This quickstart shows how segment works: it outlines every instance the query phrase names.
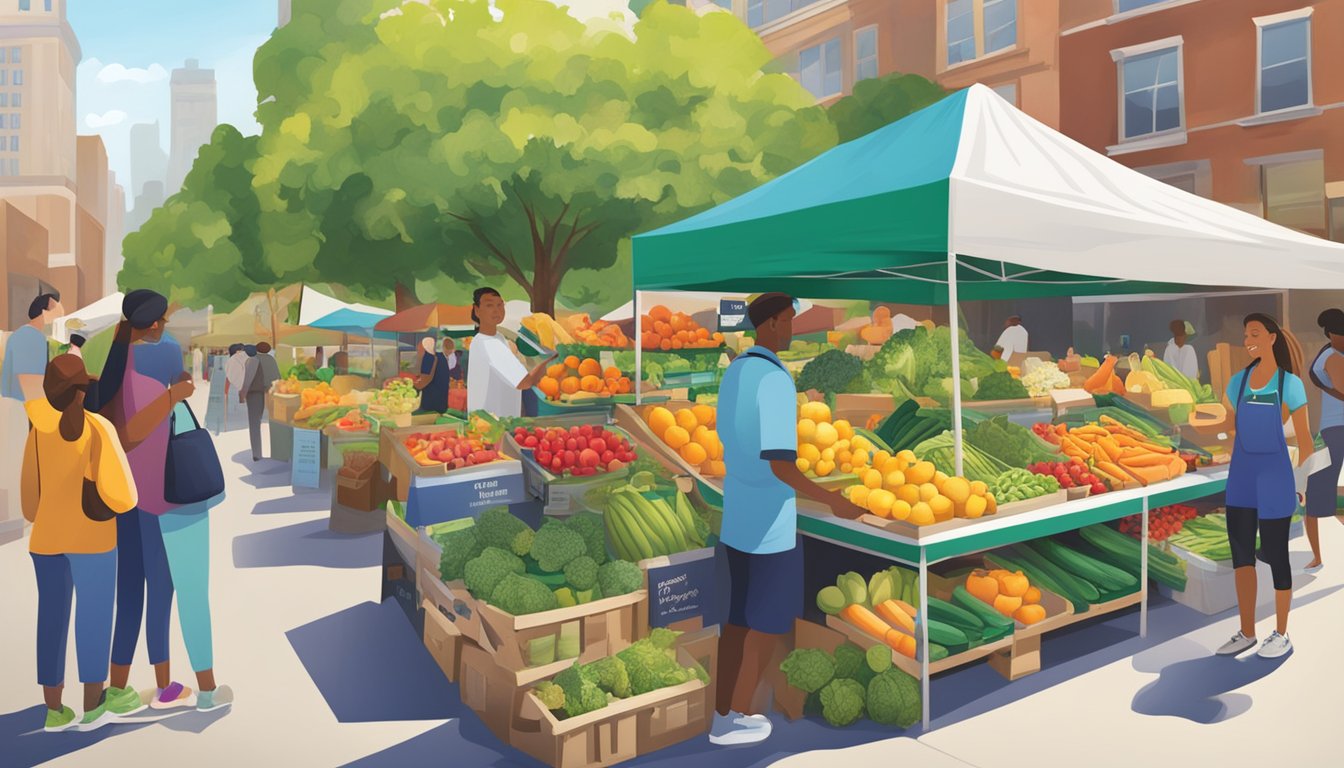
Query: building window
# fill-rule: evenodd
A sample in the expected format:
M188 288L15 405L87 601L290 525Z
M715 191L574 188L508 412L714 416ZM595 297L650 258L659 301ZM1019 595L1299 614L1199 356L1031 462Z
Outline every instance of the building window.
M7 49L3 47L0 47L0 64L6 63L6 55Z
M12 113L10 116L11 129L18 130L21 128L21 113Z
M20 148L20 136L16 135L10 137L10 148L12 152L18 152ZM17 170L16 173L17 176Z
M52 12L52 0L44 0L44 10L48 12Z
M822 99L839 94L843 91L843 80L841 42L839 38L834 38L821 44L801 50L799 54L799 82L818 99Z
M992 87L992 90L1015 107L1019 105L1017 83L1009 83Z
M8 126L8 119L6 114L0 114L0 130L6 130Z
M878 55L878 27L874 25L859 29L855 34L855 81L878 77L879 72Z
M6 92L0 92L0 108L5 108L9 106L9 94Z
M13 47L10 51L10 62L16 64L22 62L22 49L19 47Z
M17 159L11 159L9 162L10 176L20 176L20 161Z
M30 0L19 0L19 11L31 11L31 4Z
M820 0L748 0L747 7L747 19L748 25L754 28L768 24L816 2Z
M22 107L22 97L21 93L16 92L12 94L12 103L13 107L18 108Z
M946 19L947 61L949 66L973 60L981 56L1012 48L1017 42L1016 20L1017 16L1017 0L947 0L945 7Z
M17 69L13 71L13 85L17 86L21 86L23 83L23 77L24 71L21 69Z
M1331 229L1330 238L1337 242L1344 242L1344 198L1332 198L1329 202L1329 213Z
M1123 139L1131 139L1176 130L1182 127L1182 113L1179 65L1180 47L1175 47L1125 58L1120 62L1123 91L1122 117Z
M1168 0L1116 0L1115 4L1117 13L1123 13L1159 3L1170 1Z
M1307 17L1260 27L1258 101L1260 114L1310 105L1311 100L1310 55L1310 18Z
M7 151L7 137L0 134L0 152Z
M1281 225L1313 233L1324 233L1326 226L1326 210L1324 188L1324 159L1319 158L1261 166L1262 186L1262 196L1265 218Z
M0 68L0 86L7 85L7 75L8 71Z

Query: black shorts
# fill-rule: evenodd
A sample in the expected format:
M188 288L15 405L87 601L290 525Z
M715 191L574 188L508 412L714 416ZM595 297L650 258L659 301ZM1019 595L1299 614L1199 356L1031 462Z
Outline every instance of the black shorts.
M796 619L802 615L803 595L803 550L800 542L793 549L778 553L766 554L755 554L743 552L724 545L731 581L728 623L768 634L786 634L792 630Z

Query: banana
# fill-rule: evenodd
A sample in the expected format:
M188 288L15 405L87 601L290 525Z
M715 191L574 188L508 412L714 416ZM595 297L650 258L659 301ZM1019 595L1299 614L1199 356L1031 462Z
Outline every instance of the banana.
M666 530L673 535L675 548L671 552L681 552L690 549L688 538L679 521L664 498L652 501L651 505L660 516Z
M608 505L604 517L604 522L607 536L620 559L625 560L631 560L633 554L623 535L617 519L619 514L613 505Z
M625 535L635 548L638 559L647 559L654 556L654 547L642 527L638 523L637 517L629 506L629 502L622 493L613 494L612 501L613 507L618 513L618 522L624 530Z
M627 492L624 497L632 504L637 520L660 555L666 555L676 551L677 540L674 534L667 527L658 511L651 502L640 494Z
M554 349L554 332L549 317L543 313L535 313L528 319L532 322L529 327L534 333L542 346L548 349Z
M694 513L691 509L690 504L684 493L678 491L674 497L674 510L677 518L688 540L695 541L698 545L703 546L704 542L699 540L693 518Z

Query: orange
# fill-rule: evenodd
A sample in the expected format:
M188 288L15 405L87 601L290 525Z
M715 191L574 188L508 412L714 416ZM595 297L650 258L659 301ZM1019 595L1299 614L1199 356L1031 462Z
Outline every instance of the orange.
M548 376L542 378L538 384L539 388L548 398L554 400L559 398L561 383L555 378Z
M594 375L584 375L581 381L580 387L584 392L597 393L602 391L603 383L601 379Z
M709 339L709 331L703 327L696 329L695 333L698 339L703 341Z
M679 426L670 426L663 434L663 440L671 448L678 450L690 442L690 436L686 429Z
M702 425L697 425L691 432L691 437L692 441L697 443L708 449L709 445L708 441L711 432L708 426Z
M547 376L554 379L559 380L563 378L568 372L568 370L564 364L551 365L547 370Z
M578 367L578 373L582 376L600 376L602 369L599 363L595 359L589 358L582 360Z
M693 411L689 408L685 408L676 412L676 423L689 433L693 433L699 423Z
M676 421L672 412L668 409L662 406L655 406L649 410L646 416L647 423L654 434L661 436L666 432L668 428L676 425Z
M698 466L708 460L707 450L696 442L689 442L681 447L680 454L688 463L694 466Z
M616 366L609 366L603 372L603 377L607 379L619 379L623 376L621 372Z
M668 338L663 338L659 343L659 348L664 351L671 350L673 347L671 342Z
M693 406L691 410L695 416L698 423L713 428L716 424L716 410L711 406L702 404Z
M564 364L568 369L573 370L579 369L580 361L578 357L571 354L564 359Z
M560 391L566 394L574 394L580 391L580 380L574 376L566 376L560 383Z
M649 310L649 317L655 321L668 321L671 317L671 312L666 306L660 305L656 305Z
M711 460L705 464L704 474L711 477L723 477L726 473L726 464L720 460Z
M620 378L606 378L604 381L604 391L613 394L619 393L620 387Z

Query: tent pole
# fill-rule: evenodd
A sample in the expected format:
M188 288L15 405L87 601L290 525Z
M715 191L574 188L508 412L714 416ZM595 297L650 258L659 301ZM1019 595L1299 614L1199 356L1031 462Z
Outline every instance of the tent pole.
M954 468L956 476L963 476L962 398L962 390L960 364L960 336L957 277L956 273L957 259L955 250L949 248L948 257L948 301L951 342L951 372L953 381L952 406L952 425L954 448Z
M632 306L634 315L634 328L635 366L634 377L635 398L636 405L642 404L642 323L640 309L639 292L637 288L633 292Z

